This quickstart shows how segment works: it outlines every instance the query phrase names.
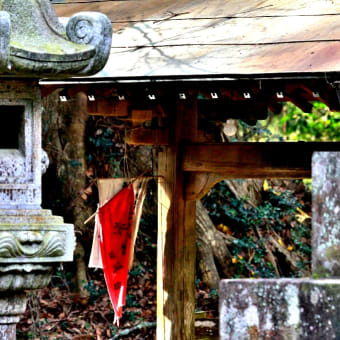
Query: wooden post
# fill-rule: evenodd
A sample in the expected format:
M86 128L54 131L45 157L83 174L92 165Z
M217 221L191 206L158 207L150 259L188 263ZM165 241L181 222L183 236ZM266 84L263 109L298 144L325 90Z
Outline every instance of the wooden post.
M194 142L197 134L197 106L196 99L189 99L177 101L173 130L174 135L170 146L163 146L159 156L159 174L160 178L158 188L158 243L157 266L157 340L191 340L195 338L194 329L195 288L196 224L196 201L185 201L184 196L186 179L182 170L181 157L182 145L186 142Z

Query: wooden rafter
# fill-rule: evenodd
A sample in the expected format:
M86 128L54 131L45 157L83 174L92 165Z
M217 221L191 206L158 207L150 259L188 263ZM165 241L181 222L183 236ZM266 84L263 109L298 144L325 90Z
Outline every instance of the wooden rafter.
M214 112L219 117L224 116L233 116L237 119L244 119L245 115L250 119L265 119L268 108L276 113L280 113L280 104L289 100L305 112L311 112L313 102L320 101L329 106L331 110L340 110L339 89L330 80L318 78L296 81L287 79L258 81L252 80L240 80L235 82L207 80L180 82L161 82L151 83L147 81L136 83L131 86L127 84L117 82L113 84L102 83L92 84L82 83L76 84L58 83L54 84L47 82L42 85L42 96L48 95L55 90L63 88L69 97L74 97L77 92L81 91L93 96L95 100L89 103L89 114L121 116L119 107L125 104L137 110L152 109L156 103L168 102L170 97L173 101L183 97L191 96L192 92L196 94L199 101L199 115L203 111ZM154 96L155 100L150 100Z

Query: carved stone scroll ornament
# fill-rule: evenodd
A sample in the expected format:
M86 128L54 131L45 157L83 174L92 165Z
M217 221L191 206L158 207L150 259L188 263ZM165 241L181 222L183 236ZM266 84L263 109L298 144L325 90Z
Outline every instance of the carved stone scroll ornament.
M72 260L75 243L75 239L72 225L64 223L62 218L57 216L52 216L50 211L46 210L38 210L34 211L27 210L0 210L0 266L6 263L11 264L15 263L19 264L28 263L55 263ZM0 271L0 282L1 280L1 269Z
M18 75L38 78L51 76L56 77L74 76L81 74L95 74L103 68L109 56L112 36L112 28L110 20L104 15L99 13L85 12L74 15L66 26L66 32L64 27L59 21L49 0L0 0L0 73L6 75Z
M65 252L64 245L65 247L65 241L63 235L60 233L52 231L46 232L29 232L21 231L16 235L8 231L6 232L0 232L0 257L6 258L27 257L52 257L63 256Z
M100 13L86 12L82 12L72 16L68 22L66 28L67 35L71 41L80 44L89 44L95 47L96 53L89 64L79 73L87 73L91 71L94 72L99 72L105 65L108 59L111 47L112 31L111 23L106 16Z
M60 262L72 260L75 244L75 240L73 226L69 224L65 224L62 218L57 216L53 216L50 211L39 209L0 209L0 339L9 340L15 339L15 325L19 320L20 316L24 313L27 299L24 291L43 288L47 286L50 280L54 267ZM9 335L2 335L2 331Z

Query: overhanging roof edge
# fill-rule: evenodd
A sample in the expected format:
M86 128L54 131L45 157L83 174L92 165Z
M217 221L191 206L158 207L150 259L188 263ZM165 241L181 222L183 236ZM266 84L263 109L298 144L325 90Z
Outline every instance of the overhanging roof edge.
M322 72L314 73L306 72L262 74L236 74L214 75L168 76L149 76L127 77L116 77L118 78L110 77L77 77L65 79L40 79L39 84L42 85L64 85L97 84L108 84L112 83L121 84L144 83L153 83L186 82L209 82L232 81L239 81L274 80L323 79L328 82L340 81L340 71L336 71L332 72Z

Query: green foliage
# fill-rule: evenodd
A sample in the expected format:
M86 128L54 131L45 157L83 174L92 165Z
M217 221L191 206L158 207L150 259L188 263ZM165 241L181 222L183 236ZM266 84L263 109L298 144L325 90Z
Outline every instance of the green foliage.
M79 161L75 160L71 160L68 162L71 167L75 167L80 166L83 164Z
M130 321L134 321L137 320L140 313L140 311L128 311L125 309L123 313L124 319L126 319Z
M211 289L209 293L209 298L215 299L218 298L218 294L219 296L217 289Z
M282 112L278 115L270 115L265 121L258 121L255 126L251 126L242 121L239 121L237 137L230 141L255 141L259 142L278 141L340 141L340 112L333 112L324 104L320 102L314 102L312 112L310 113L305 113L293 104L289 102L284 105Z
M325 104L316 101L313 105L313 109L311 113L305 113L291 103L286 104L280 120L280 127L287 140L314 141L340 141L340 112L331 112Z
M204 202L215 225L221 224L228 227L232 235L235 239L231 246L231 250L235 267L235 277L245 277L249 276L262 277L272 277L276 276L272 261L268 261L268 248L271 238L275 238L281 245L293 253L297 267L308 270L310 266L311 244L310 246L311 232L310 217L299 214L296 209L306 210L303 205L291 191L283 190L278 192L272 189L262 192L263 203L255 208L247 205L247 198L238 199L228 189L227 185L220 183L211 191L210 196L206 197ZM258 122L254 127L240 121L237 135L231 141L265 142L272 141L340 141L340 112L331 112L327 106L319 102L315 102L311 113L305 113L291 103L286 103L280 115L270 115L267 120ZM311 180L304 180L306 196L307 201L310 200L310 194L312 187ZM301 273L288 272L284 265L281 273L285 276L301 275Z
M299 224L292 229L291 233L292 237L292 241L293 241L297 249L303 253L307 254L311 254L311 249L310 245L306 243L306 240L309 240L311 237L311 229L306 226L302 224Z
M233 262L235 266L235 278L252 276L269 278L276 277L275 271L272 263L268 261L268 256L267 246L269 237L274 237L282 243L283 247L287 247L289 242L293 242L295 250L301 260L301 268L307 268L309 264L309 257L311 252L310 239L310 225L305 224L309 222L300 223L297 218L297 213L296 209L302 207L301 203L296 198L292 191L287 190L278 192L272 189L263 192L263 203L255 208L248 205L246 198L238 199L230 192L225 182L220 182L211 190L210 194L203 199L203 203L208 210L211 218L215 225L223 224L227 226L234 239L229 248L233 256ZM295 276L298 274L282 268L282 275L289 277ZM288 234L293 240L287 239ZM286 245L281 241L285 239Z
M54 287L61 287L65 286L69 287L72 286L72 280L74 279L74 275L72 272L64 270L65 269L61 266L60 266L52 277L52 283Z
M140 304L136 301L136 297L134 295L130 294L126 294L126 307L138 307L139 305Z

